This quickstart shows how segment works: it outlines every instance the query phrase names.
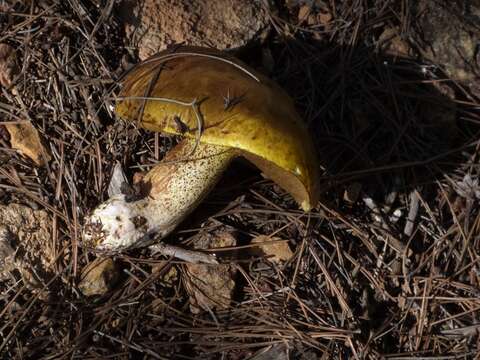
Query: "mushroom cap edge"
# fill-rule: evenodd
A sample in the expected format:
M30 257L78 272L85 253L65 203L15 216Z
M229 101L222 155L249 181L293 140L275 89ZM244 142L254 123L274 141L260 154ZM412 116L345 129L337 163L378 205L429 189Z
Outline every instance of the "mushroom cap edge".
M148 130L197 138L201 124L200 142L238 149L239 153L257 166L265 175L291 194L304 210L309 211L319 200L319 163L313 142L290 97L274 82L227 54L216 50L193 47L180 47L173 52L168 50L160 53L134 67L124 78L115 111L117 115L127 120L137 122L139 126Z

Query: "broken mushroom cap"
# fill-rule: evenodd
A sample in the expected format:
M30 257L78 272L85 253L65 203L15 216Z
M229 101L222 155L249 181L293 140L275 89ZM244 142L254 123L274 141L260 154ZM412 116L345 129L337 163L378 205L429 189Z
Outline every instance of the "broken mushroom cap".
M180 47L172 51L164 51L137 66L125 76L116 109L117 114L127 120L138 122L139 126L148 130L179 135L198 140L202 143L231 148L254 164L267 176L292 195L306 212L315 206L319 197L319 167L314 146L305 126L295 109L292 99L275 83L234 58L219 51L194 47Z

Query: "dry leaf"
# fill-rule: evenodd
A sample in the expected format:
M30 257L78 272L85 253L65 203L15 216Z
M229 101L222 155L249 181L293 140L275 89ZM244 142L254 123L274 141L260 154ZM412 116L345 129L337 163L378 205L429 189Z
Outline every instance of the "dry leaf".
M50 156L41 143L38 132L30 122L23 122L25 123L9 124L4 125L10 134L11 147L15 149L35 162L35 165L42 166L50 160ZM16 66L16 55L14 49L10 45L4 44L0 44L0 86L8 88L12 85L13 79L18 70Z
M80 282L78 286L82 293L86 296L103 295L112 289L115 285L119 278L119 274L118 267L114 261L110 258L97 258L83 269Z
M38 166L43 166L51 159L50 155L44 146L42 145L39 133L29 121L24 123L14 124L9 124L5 125L10 135L10 141L12 148L16 149L23 155L29 158Z
M275 237L271 237L263 235L260 235L251 240L252 244L263 244L259 246L263 255L267 256L269 260L278 263L289 260L293 257L293 253L290 248L287 241L269 243L269 242L283 240Z
M214 308L219 309L227 309L230 305L235 285L234 279L236 271L231 265L221 265L186 264L183 275L187 291L190 296L190 308L193 313L199 313L201 309L210 311ZM236 246L236 239L229 231L216 231L212 233L202 233L197 236L194 246L197 249L203 249L225 247Z

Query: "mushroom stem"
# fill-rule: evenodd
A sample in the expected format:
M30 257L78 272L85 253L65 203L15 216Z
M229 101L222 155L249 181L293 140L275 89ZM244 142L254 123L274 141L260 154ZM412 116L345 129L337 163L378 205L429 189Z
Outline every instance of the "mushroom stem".
M147 246L155 240L166 236L202 201L218 181L220 177L235 155L235 150L219 146L200 143L196 145L194 140L185 139L181 142L168 153L163 161L150 170L144 177L142 186L145 197L134 199L124 194L116 194L96 208L86 222L84 237L87 246L92 246L99 250L111 251L134 247Z

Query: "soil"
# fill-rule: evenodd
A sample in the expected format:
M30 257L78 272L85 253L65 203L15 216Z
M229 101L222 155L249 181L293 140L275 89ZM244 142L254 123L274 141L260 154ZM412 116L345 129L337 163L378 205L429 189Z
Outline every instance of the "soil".
M6 279L20 275L27 286L33 289L37 288L41 289L45 287L47 282L53 277L54 271L53 267L55 258L55 253L52 248L50 228L51 230L51 221L47 212L43 210L33 210L28 207L16 204L10 204L7 206L0 205L0 256L3 256L0 260L0 279Z

